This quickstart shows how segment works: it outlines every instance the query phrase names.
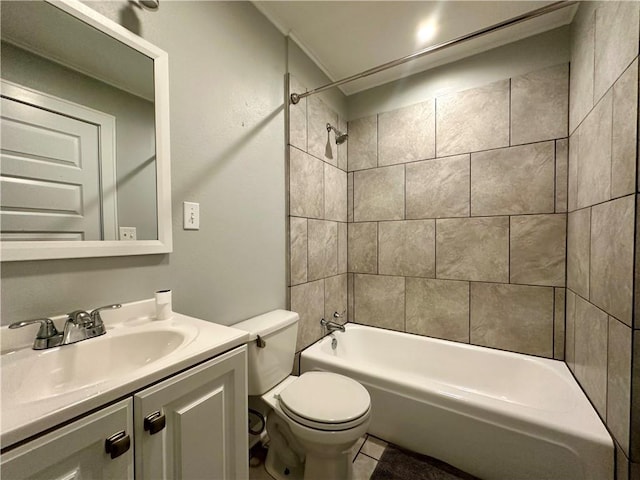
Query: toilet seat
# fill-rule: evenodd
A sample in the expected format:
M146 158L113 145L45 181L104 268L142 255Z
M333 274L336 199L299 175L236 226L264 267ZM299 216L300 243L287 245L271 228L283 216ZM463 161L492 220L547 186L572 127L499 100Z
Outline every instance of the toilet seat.
M338 431L351 429L361 424L368 419L370 410L370 397L366 389L359 383L347 377L329 372L308 372L303 374L281 391L278 396L279 404L283 412L293 421L313 429L328 431Z

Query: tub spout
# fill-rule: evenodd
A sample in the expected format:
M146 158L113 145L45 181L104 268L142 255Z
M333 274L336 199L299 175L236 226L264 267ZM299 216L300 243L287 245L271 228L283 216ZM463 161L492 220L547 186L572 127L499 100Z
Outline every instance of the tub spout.
M344 326L334 322L325 320L323 317L320 322L321 326L325 327L329 333L331 333L337 330L342 331L340 332L345 332L345 328Z

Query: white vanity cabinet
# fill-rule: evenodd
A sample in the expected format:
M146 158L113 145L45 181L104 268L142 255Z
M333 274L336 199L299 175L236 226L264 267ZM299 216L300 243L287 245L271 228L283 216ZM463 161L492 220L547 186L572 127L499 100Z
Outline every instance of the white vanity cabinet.
M14 449L2 455L1 474L3 479L9 480L28 479L56 480L107 479L134 479L133 418L133 400L128 398L60 428ZM130 443L129 448L114 458L104 450L106 439L121 432L125 433L119 435L120 442L116 448L125 449L127 439Z
M193 480L210 479L231 480L248 478L247 424L246 346L241 346L190 368L148 387L130 392L131 396L72 422L2 454L0 469L3 480L41 479L45 480L124 479L176 479ZM111 454L107 452L106 441L113 436L116 443Z
M247 428L246 347L241 347L159 383L134 395L136 462L136 478L141 480L180 479L191 480L208 479L230 480L248 478Z

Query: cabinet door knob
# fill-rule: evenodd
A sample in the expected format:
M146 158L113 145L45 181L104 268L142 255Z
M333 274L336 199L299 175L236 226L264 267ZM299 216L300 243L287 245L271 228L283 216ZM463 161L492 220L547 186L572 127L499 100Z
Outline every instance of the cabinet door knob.
M105 448L107 454L108 452L113 460L128 451L131 443L130 436L123 430L113 435L106 439L105 444Z
M166 425L166 418L159 410L148 415L144 419L143 424L144 430L149 432L152 435L164 429Z

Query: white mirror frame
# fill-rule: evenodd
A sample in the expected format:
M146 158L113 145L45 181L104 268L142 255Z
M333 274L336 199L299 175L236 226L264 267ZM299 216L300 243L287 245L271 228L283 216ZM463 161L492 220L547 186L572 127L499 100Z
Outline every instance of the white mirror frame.
M0 261L15 261L138 255L172 253L170 162L169 121L169 94L168 57L167 53L98 13L78 0L44 0L87 24L145 55L154 61L155 124L156 128L156 168L158 232L158 240L116 241L16 241L0 242Z

